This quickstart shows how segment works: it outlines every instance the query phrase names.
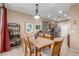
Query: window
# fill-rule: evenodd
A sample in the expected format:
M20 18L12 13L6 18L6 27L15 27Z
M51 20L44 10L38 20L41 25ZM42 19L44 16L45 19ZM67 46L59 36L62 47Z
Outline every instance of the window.
M48 31L48 22L44 22L43 20L42 29L44 31Z

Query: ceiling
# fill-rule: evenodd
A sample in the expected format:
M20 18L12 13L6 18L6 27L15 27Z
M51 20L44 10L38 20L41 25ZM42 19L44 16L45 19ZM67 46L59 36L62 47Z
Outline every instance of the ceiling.
M57 18L58 20L58 16L61 16L59 17L64 19L63 20L67 18L68 17L69 17L69 9L71 5L71 3L38 3L39 7L39 16L40 14L41 18L45 18L50 20L53 21L58 21ZM7 8L13 10L24 13L34 16L35 14L35 10L36 8L35 3L7 3L6 6ZM57 11L62 10L62 14L57 13L59 12ZM68 16L64 17L64 14L67 14ZM48 17L49 14L50 17ZM55 18L56 18L56 19L55 20Z

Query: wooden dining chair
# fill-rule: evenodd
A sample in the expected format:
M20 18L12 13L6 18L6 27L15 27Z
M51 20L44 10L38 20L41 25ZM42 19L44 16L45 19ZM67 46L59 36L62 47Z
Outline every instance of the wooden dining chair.
M70 35L68 33L67 38L67 45L70 49Z
M51 46L51 49L52 51L51 51L52 52L51 55L53 55L53 56L60 56L60 51L61 51L62 42L63 42L63 40L57 41L55 43L53 47ZM53 50L52 49L53 49Z
M28 37L26 37L22 39L23 43L24 51L26 57L29 53L30 57L34 52L34 51L35 50L31 49L31 45Z
M50 39L51 39L51 35L45 33L45 36L43 37Z
M45 33L44 36L44 38L51 39L49 40L54 40L54 35L53 34L49 34Z
M38 37L39 36L40 37L44 37L44 33L39 33Z
M55 41L55 43L51 45L51 48L48 48L42 51L41 54L41 55L46 56L60 56L60 53L63 40L59 40L61 41Z

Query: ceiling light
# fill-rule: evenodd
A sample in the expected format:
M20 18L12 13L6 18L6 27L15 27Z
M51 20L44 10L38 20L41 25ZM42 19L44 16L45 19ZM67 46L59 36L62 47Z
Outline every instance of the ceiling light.
M71 17L68 17L68 19L71 19Z
M67 14L64 14L64 17L67 17Z
M57 18L52 18L55 20Z
M48 18L52 16L48 15Z
M58 13L61 14L62 14L62 10L59 10Z
M34 18L38 20L39 18L40 20L40 16L39 15L35 15Z
M36 4L36 10L34 18L37 20L41 18L40 17L38 14L38 10L39 12L38 8L38 4Z

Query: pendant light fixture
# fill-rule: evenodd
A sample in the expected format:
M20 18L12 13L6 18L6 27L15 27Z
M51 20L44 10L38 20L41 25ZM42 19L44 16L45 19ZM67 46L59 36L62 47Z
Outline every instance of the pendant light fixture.
M39 9L38 11L38 4L36 4L35 16L33 17L37 20L41 18L40 17L38 13Z

